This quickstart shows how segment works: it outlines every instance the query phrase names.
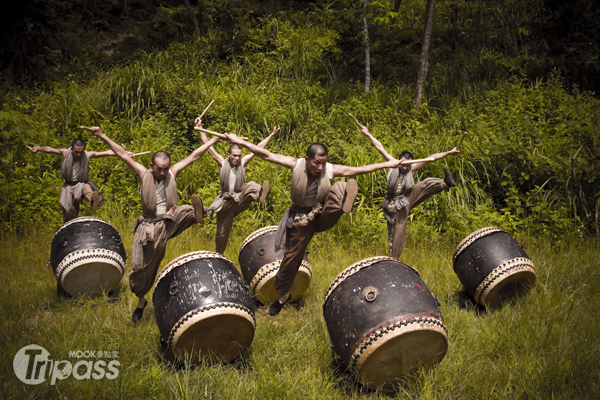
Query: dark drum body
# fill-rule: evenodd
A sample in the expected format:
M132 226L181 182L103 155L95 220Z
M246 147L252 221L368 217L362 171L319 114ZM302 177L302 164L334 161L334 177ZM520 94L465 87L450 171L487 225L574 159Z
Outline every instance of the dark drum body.
M125 271L126 253L120 235L114 227L101 219L89 217L81 217L69 221L59 228L52 239L50 263L58 281L66 292L74 296L82 295L91 297L100 295L113 289L120 283Z
M281 296L275 289L274 280L284 256L284 248L276 252L274 248L277 234L277 226L269 226L256 231L247 237L242 244L239 256L239 261L243 277L249 283L251 295L263 304L270 304ZM291 289L292 301L302 296L308 289L310 285L312 277L312 270L305 254Z
M392 389L399 379L418 368L431 368L443 360L448 347L447 329L436 300L420 277L417 271L392 257L372 257L355 263L340 273L331 284L326 294L323 309L326 323L333 349L350 371L354 373L363 384L372 390L377 388Z
M491 309L500 308L504 302L513 300L525 295L535 283L536 278L534 266L525 251L524 247L520 244L507 232L494 227L487 227L479 230L471 234L461 241L455 250L453 257L454 270L467 292L480 304Z
M153 295L156 320L162 337L166 345L179 360L196 364L204 360L220 362L233 360L249 347L253 339L255 330L255 322L251 299L247 285L231 261L216 252L198 251L183 255L174 260L163 269L157 280Z

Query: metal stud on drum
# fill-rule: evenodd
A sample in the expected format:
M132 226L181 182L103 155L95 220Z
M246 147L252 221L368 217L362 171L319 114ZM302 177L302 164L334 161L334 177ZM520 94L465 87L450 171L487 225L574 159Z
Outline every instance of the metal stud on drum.
M493 227L487 227L474 232L461 241L454 251L453 258L454 270L466 290L479 304L492 309L500 308L504 302L511 301L525 295L535 283L536 276L533 262L529 258L523 246L519 243L506 231Z
M277 251L274 250L277 233L277 226L268 226L254 232L245 239L240 249L239 257L239 261L243 277L249 285L251 295L263 304L270 304L281 296L275 289L274 280L284 256L284 248ZM302 296L308 289L310 285L312 277L312 270L305 254L291 289L292 301Z
M74 296L83 295L93 297L116 288L124 275L126 254L121 238L117 230L108 223L100 219L91 217L81 217L69 221L59 228L52 238L50 262L56 277L66 292Z
M255 319L248 287L231 261L216 252L198 251L183 255L174 260L163 269L157 280L153 295L156 320L162 337L167 346L179 360L196 364L206 359L213 361L231 361L239 356L252 342L255 330Z
M333 349L347 368L357 376L360 382L371 389L381 388L392 389L399 379L418 368L430 368L441 362L447 352L448 342L448 333L436 300L420 277L417 271L392 257L372 257L355 263L340 273L331 284L325 296L323 312Z

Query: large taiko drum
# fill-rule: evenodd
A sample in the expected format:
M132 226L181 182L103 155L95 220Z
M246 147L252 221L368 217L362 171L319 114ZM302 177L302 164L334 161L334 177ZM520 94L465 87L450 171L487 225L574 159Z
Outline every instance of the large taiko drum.
M93 297L116 288L125 272L126 253L120 236L117 230L108 223L100 219L91 217L80 217L67 222L57 230L51 241L51 248L50 263L58 281L65 291L71 295L76 296L81 295Z
M466 290L479 304L492 309L501 307L504 302L513 300L525 295L535 283L536 277L534 266L525 251L524 247L519 243L506 231L493 227L487 227L474 232L461 241L454 251L453 258L454 270Z
M323 309L326 323L333 349L348 369L356 375L361 383L372 389L381 388L392 389L399 379L418 368L429 368L438 364L445 356L448 345L447 329L436 299L421 279L417 271L392 257L371 257L358 262L345 269L332 282L326 294Z
M280 294L275 290L274 281L284 255L284 248L276 252L274 248L277 234L277 226L268 226L254 232L247 237L242 244L239 255L239 261L243 277L249 284L251 295L257 299L261 304L269 304L279 298ZM292 301L302 296L308 289L310 285L312 277L312 270L305 254L291 289Z
M232 262L218 253L203 251L199 251L186 254L175 259L163 269L157 280L153 295L156 320L162 337L168 349L181 361L197 364L204 360L219 362L231 361L239 356L252 342L255 330L255 319L247 283L241 277Z

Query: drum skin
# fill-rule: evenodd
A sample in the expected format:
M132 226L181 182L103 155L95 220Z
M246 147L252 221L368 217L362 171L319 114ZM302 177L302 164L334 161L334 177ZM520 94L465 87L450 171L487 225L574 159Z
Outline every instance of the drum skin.
M323 312L333 349L350 371L356 374L359 380L370 389L392 389L400 378L420 367L427 368L437 365L444 357L448 348L447 330L435 298L413 268L391 257L373 257L358 262L342 271L330 285L324 301Z
M233 263L217 252L199 251L186 254L174 260L163 269L157 280L153 295L156 320L162 337L167 346L179 360L196 364L203 360L218 361L231 361L240 355L252 342L255 330L255 322L251 299L247 284L242 278Z
M270 304L281 296L275 289L274 280L284 256L284 248L276 252L274 248L277 234L277 226L268 226L254 232L245 239L240 249L239 258L240 267L244 278L249 285L251 295L257 299L261 304ZM306 253L302 262L290 291L292 295L291 301L301 297L308 289L310 285L312 277L312 271Z
M66 292L74 296L84 295L91 297L101 295L103 291L109 291L115 288L120 282L125 271L126 253L120 236L117 230L108 223L100 219L91 217L80 217L67 222L57 230L51 241L51 248L50 263L57 278Z
M536 277L534 267L523 246L514 239L508 232L492 227L488 227L479 230L466 237L457 247L453 255L454 270L465 289L478 303L491 309L500 308L504 302L511 301L525 295L535 283Z

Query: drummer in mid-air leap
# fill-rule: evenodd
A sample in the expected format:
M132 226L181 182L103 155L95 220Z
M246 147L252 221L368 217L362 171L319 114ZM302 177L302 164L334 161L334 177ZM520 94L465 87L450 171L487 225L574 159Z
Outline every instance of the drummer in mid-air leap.
M305 157L299 159L289 156L276 154L244 140L233 134L224 134L229 143L241 145L265 160L292 170L291 194L292 204L285 212L279 224L277 237L275 243L275 251L285 246L285 253L274 283L280 297L270 305L269 314L274 317L292 297L290 291L308 245L315 232L321 232L332 228L342 215L350 211L358 190L357 182L350 178L347 183L342 181L331 184L333 178L359 175L375 171L382 168L392 168L400 165L400 160L391 160L387 162L356 167L328 163L328 150L323 144L314 143L309 146Z
M191 196L192 206L186 205L177 207L177 194L176 177L178 173L199 159L206 150L220 139L214 138L195 150L189 156L171 166L170 155L162 150L153 154L149 169L132 159L122 147L113 141L97 127L82 127L103 140L137 175L141 184L141 203L143 215L138 218L133 226L135 234L132 246L132 271L129 278L131 291L138 297L139 301L132 317L133 322L138 322L141 318L147 303L144 297L152 287L161 262L164 257L167 241L181 233L196 222L202 223L205 210L201 199L195 194Z

